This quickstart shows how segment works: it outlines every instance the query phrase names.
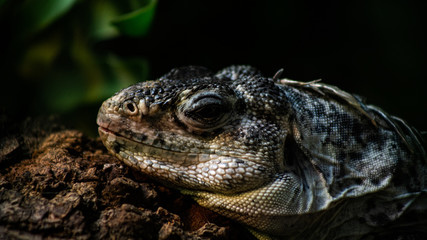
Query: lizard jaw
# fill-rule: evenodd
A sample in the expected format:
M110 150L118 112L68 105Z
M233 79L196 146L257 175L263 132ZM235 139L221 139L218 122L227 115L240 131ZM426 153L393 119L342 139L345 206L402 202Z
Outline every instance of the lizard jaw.
M264 183L259 181L259 176L262 176L263 168L241 159L233 157L213 154L171 151L166 149L139 142L114 132L110 129L100 126L98 129L100 137L107 149L126 164L154 178L177 187L196 191L207 190L214 188L219 192L224 193L235 193L236 190L245 191ZM253 182L253 184L246 184L249 182ZM237 188L244 186L241 190Z
M143 142L136 141L135 139L124 136L107 128L100 126L98 129L101 139L105 145L111 146L110 151L116 155L122 156L126 153L126 158L132 163L129 165L134 165L140 168L146 159L159 159L163 162L169 162L173 164L189 165L200 162L198 154L187 152L176 151L170 150L170 146L164 143L160 144L156 139L150 138L147 139ZM153 145L154 141L157 144Z

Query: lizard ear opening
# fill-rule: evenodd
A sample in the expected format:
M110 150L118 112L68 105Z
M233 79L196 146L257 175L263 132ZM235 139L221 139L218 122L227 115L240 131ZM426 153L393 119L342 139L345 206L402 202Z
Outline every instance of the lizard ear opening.
M288 135L285 140L283 163L283 164L286 168L295 166L295 156L294 156L297 151L296 141L290 136Z
M306 170L308 165L310 164L309 158L308 157L299 146L295 139L290 135L288 135L285 140L284 154L283 161L284 169L287 171L293 172L296 176L299 176L305 183L305 177L304 170Z

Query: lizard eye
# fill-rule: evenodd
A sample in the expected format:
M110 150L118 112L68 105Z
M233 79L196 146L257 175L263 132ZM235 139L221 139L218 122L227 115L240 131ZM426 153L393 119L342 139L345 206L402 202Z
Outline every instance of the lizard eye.
M207 97L199 100L194 104L191 109L187 109L186 114L186 116L190 117L196 120L206 122L204 123L209 123L214 122L221 118L225 113L227 111L226 106L221 100L216 98L211 97Z
M221 96L219 94L210 92L211 93L203 93L197 94L191 98L181 106L178 110L178 117L182 122L191 127L197 128L203 130L209 130L217 128L223 126L227 121L231 115L232 105L231 103Z

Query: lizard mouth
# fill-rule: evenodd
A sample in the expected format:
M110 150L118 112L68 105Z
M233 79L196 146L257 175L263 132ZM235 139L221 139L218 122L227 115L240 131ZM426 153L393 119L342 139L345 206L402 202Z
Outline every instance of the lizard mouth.
M205 154L200 154L183 151L172 150L170 146L159 140L154 138L145 138L145 141L140 141L131 137L124 136L100 125L98 129L101 139L108 149L118 157L124 160L129 164L140 167L145 165L149 165L153 163L162 164L175 164L190 165L199 162L203 157L206 158Z
M112 134L117 136L118 134L112 131L107 128L100 126L98 127L98 131L103 133L106 134Z

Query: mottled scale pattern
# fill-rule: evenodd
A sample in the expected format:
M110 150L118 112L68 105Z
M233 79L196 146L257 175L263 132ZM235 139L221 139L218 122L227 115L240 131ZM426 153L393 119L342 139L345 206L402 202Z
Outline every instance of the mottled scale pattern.
M190 66L174 69L157 80L138 83L120 91L104 102L99 111L97 120L101 139L109 151L127 164L168 185L179 189L185 194L191 195L201 205L244 224L260 239L381 239L393 229L402 234L392 237L400 237L409 232L415 236L427 234L426 160L425 145L417 131L398 118L389 115L377 107L365 104L357 97L332 86L315 81L306 83L291 80L265 77L256 69L249 66L231 66L215 73L203 67ZM411 213L421 217L406 220Z

